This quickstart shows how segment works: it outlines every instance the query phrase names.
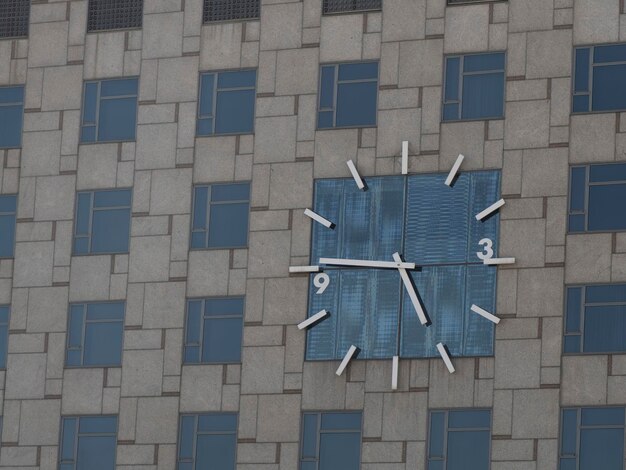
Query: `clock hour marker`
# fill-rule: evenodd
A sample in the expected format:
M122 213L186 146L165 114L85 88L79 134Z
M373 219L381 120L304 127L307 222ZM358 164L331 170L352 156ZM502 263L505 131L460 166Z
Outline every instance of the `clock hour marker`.
M302 330L318 322L323 319L329 315L329 312L325 310L321 310L321 311L310 317L304 321L298 324L297 326L299 330Z
M399 360L399 356L393 356L392 361L392 390L397 390L398 386L398 378Z
M459 154L456 161L453 166L448 175L445 181L445 185L450 186L451 186L452 183L464 159L465 158L463 154Z
M356 346L352 345L351 345L349 349L336 371L336 376L341 376L343 372L352 358L356 352L357 350Z
M439 352L450 373L454 373L455 369L453 365L449 355L444 344L440 342L436 345Z
M486 265L493 265L510 264L514 264L516 260L515 258L511 257L507 258L494 258L484 259L483 262Z
M402 158L401 162L402 166L402 174L404 175L408 174L408 146L409 142L407 141L403 141L402 144Z
M290 266L289 269L289 273L300 273L315 272L319 272L320 268L319 266Z
M474 312L491 321L496 324L500 323L500 318L481 308L474 304L473 303L470 310Z
M366 187L365 186L352 160L347 160L347 164L352 175L356 183L358 188L362 190Z
M480 221L503 206L505 203L504 199L500 199L484 210L476 215L476 219Z
M423 309L413 285L405 268L401 267L398 267L399 272L403 282L415 309L421 324L425 326L428 322L428 320ZM395 252L393 255L394 260L398 263L401 263L401 259L399 253Z
M307 208L306 210L305 208L304 214L313 220L323 225L328 228L333 228L334 224L325 218Z

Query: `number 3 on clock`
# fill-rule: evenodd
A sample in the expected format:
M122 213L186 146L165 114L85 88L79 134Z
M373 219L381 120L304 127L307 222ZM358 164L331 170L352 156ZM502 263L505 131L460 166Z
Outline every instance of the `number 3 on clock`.
M477 243L483 247L483 252L476 252L477 257L482 260L488 259L492 258L494 254L493 247L493 243L491 239L487 238L483 238Z

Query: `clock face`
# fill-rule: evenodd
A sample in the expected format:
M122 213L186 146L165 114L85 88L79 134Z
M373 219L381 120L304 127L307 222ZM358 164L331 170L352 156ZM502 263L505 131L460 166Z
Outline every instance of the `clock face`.
M310 267L292 267L291 270L310 271L309 306L308 319L299 326L308 329L306 360L343 360L340 373L351 358L393 359L397 371L397 357L418 358L441 356L452 373L453 367L450 357L493 355L494 322L500 321L491 314L495 308L496 265L512 261L497 257L498 219L497 209L504 203L499 197L500 171L456 172L463 158L459 156L456 167L448 174L431 174L379 176L362 180L353 164L348 163L354 178L322 179L315 182L314 206L305 212L313 221Z

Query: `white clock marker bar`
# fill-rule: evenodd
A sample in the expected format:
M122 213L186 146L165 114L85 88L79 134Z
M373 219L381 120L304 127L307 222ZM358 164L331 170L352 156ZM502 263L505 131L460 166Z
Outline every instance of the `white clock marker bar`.
M289 269L289 273L300 273L315 272L319 272L320 268L319 266L290 266Z
M365 186L352 160L347 160L347 164L352 175L359 189L363 190Z
M350 361L355 353L357 348L353 345L351 345L349 349L336 371L336 376L341 376Z
M445 185L450 186L456 175L464 159L465 158L463 154L459 154L456 161L453 166L448 175L445 181Z
M317 322L329 315L329 312L324 309L302 322L297 325L299 330L300 330L304 329Z
M328 220L316 213L307 208L306 210L305 208L304 214L313 220L323 225L328 228L331 228L333 224Z
M441 342L436 345L439 352L450 373L454 373L455 369L444 345Z
M412 302L417 314L421 324L426 325L428 321L426 317L425 313L414 289L408 274L405 268L398 267L399 272L406 289ZM401 263L401 259L399 253L397 252L392 255L394 259L397 263Z
M508 257L510 258L488 258L483 260L484 265L493 265L510 264L514 264L516 261L516 259L512 257Z
M400 258L395 262L376 261L364 260L348 259L326 258L320 258L318 263L328 265L361 267L380 268L394 269L398 268L407 269L415 269L415 263L408 263L402 262Z
M398 378L399 360L399 356L393 356L392 361L392 390L397 390L398 386Z
M403 141L402 144L402 174L404 175L408 174L408 146L409 142L407 141Z
M476 215L476 219L480 221L501 207L505 204L505 200L504 199L500 199L484 210Z
M474 312L491 321L496 324L500 323L500 318L481 308L474 304L472 304L471 309Z

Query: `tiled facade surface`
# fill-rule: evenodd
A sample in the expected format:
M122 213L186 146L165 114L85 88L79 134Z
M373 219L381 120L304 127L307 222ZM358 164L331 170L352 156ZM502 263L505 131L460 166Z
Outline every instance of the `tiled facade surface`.
M626 41L626 17L622 0L518 0L447 7L445 0L384 0L383 11L321 17L321 0L262 0L261 20L202 25L202 0L145 0L143 29L85 34L87 0L33 1L29 39L0 40L0 85L26 84L23 149L0 151L0 194L20 193L15 260L0 260L0 304L11 304L8 369L0 374L0 397L3 420L0 468L56 469L61 414L119 414L117 469L168 470L174 469L179 412L238 411L238 470L294 470L298 467L299 429L302 410L364 410L362 469L423 469L428 408L484 407L493 409L492 470L552 470L556 468L560 405L626 404L626 355L561 356L564 283L626 281L626 233L565 234L569 163L626 160L626 112L570 116L572 48L576 45ZM460 151L466 155L464 169L502 169L502 193L508 202L501 212L500 253L518 258L515 265L498 268L497 313L504 318L496 330L495 357L455 359L457 372L450 376L441 360L400 360L399 391L390 390L391 361L354 361L342 377L335 377L336 362L303 362L305 336L295 326L307 316L307 276L288 274L288 265L308 263L311 223L302 213L312 202L313 178L349 176L345 161L353 158L364 176L400 173L401 140L410 140L410 172L448 171ZM440 123L443 54L477 51L507 51L505 120ZM380 59L379 111L377 128L315 131L319 62ZM185 297L246 295L242 365L181 365ZM192 183L252 181L249 249L188 251ZM258 66L255 134L194 138L199 71ZM63 368L68 302L124 299L127 303L122 368ZM71 244L76 190L133 187L132 229L129 255L71 256ZM79 145L78 138L83 80L126 76L140 76L137 142Z

